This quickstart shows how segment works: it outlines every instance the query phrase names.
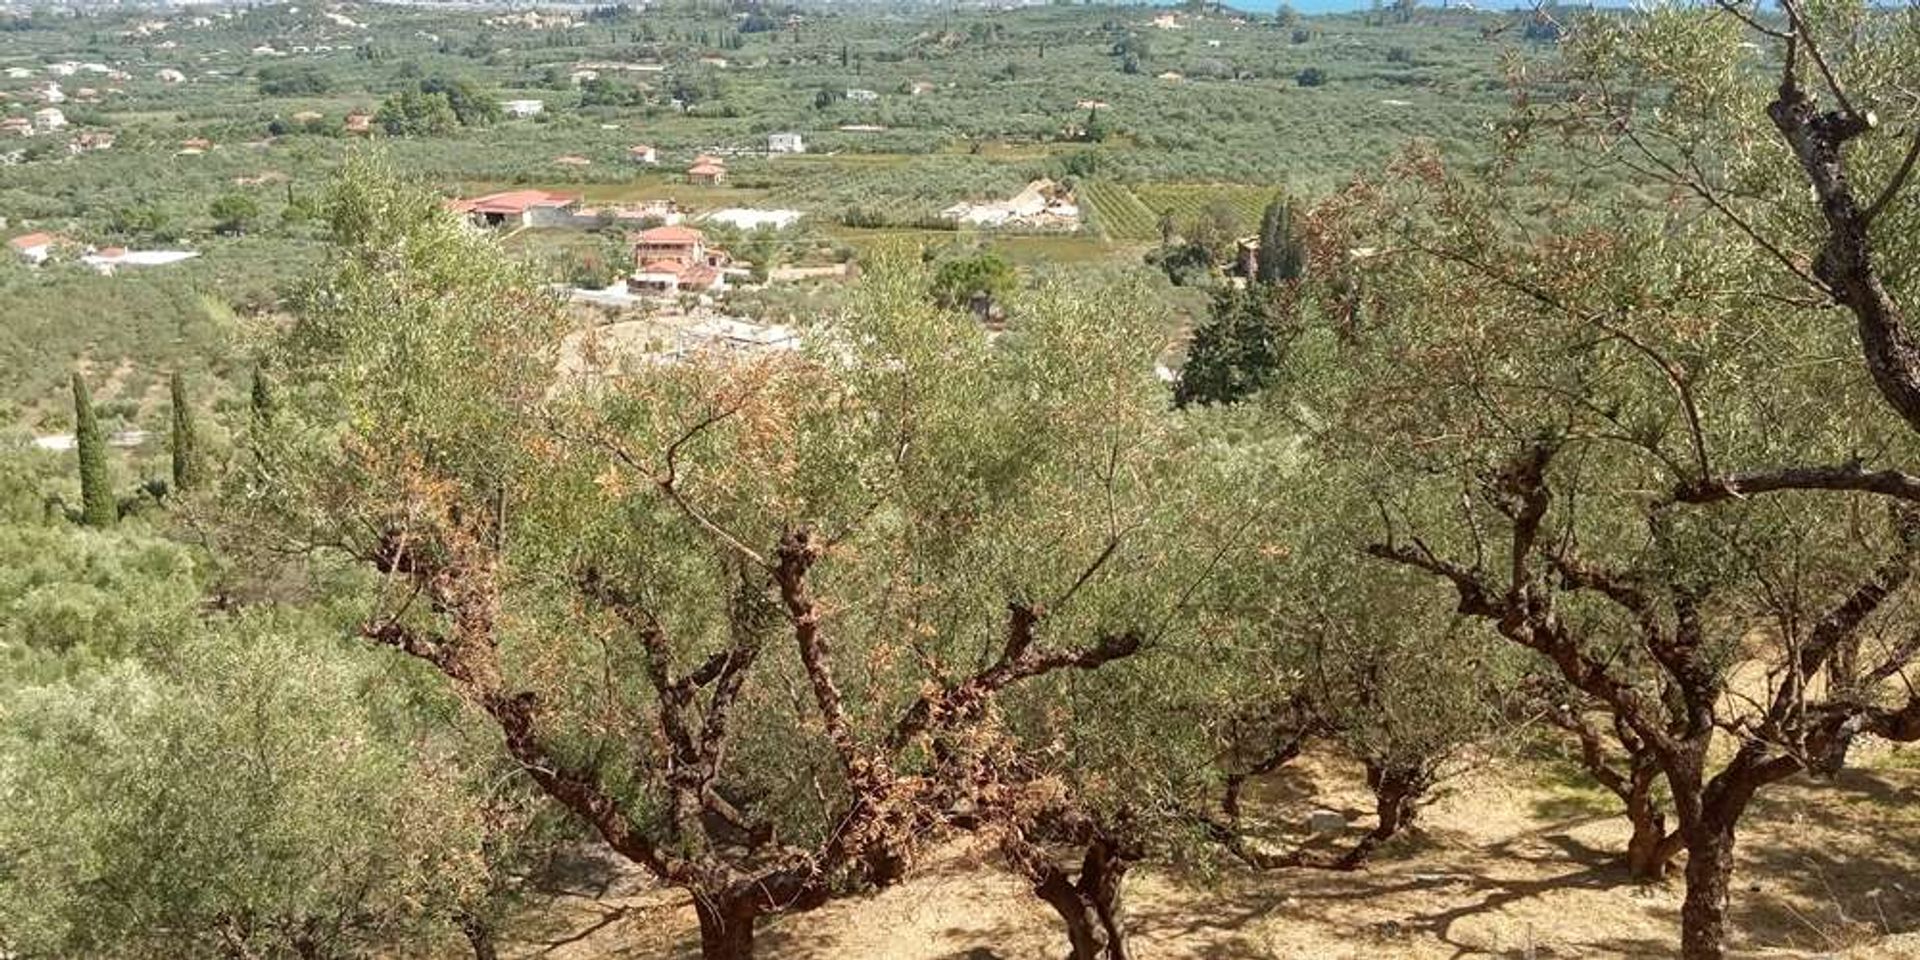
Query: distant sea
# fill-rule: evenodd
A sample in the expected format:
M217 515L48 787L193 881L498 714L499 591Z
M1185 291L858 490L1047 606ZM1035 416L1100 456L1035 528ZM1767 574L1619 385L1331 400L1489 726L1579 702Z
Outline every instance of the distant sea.
M1333 13L1364 12L1372 8L1371 0L1290 0L1290 5L1302 15ZM1452 3L1444 5L1438 2L1422 2L1422 9L1438 9L1444 6L1482 10L1530 10L1535 4L1526 0L1471 0L1466 3ZM1278 9L1283 0L1225 0L1227 6L1250 13L1271 13ZM1632 0L1608 0L1597 4L1562 2L1563 7L1599 6L1604 7L1627 6ZM1181 6L1179 0L1156 0L1153 5L1166 6Z

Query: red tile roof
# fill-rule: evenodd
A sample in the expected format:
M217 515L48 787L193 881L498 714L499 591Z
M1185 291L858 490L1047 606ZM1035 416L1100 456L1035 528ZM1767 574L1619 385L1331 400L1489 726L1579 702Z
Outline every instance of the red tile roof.
M581 201L579 196L536 190L520 190L493 194L477 198L453 201L449 205L457 212L473 212L514 215L521 214L534 207L562 207Z
M656 227L642 231L636 235L636 242L651 245L677 245L701 243L705 237L700 231L684 227L667 225Z
M724 173L724 167L710 163L699 163L689 168L688 174L692 176L716 176Z
M666 274L675 277L678 285L682 287L703 290L711 288L720 276L720 272L702 264L694 264L668 260L659 260L642 265L636 269L635 274Z
M37 247L49 245L58 239L53 235L43 232L36 232L15 237L8 241L9 247L15 250L22 251Z

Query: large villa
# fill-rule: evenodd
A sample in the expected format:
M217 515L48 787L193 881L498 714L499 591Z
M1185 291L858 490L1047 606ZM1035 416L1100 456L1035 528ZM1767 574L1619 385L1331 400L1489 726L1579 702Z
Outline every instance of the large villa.
M726 251L708 247L702 231L680 226L661 226L643 231L636 236L633 251L634 269L626 281L631 292L671 296L683 293L703 293L725 289L724 269L732 262Z

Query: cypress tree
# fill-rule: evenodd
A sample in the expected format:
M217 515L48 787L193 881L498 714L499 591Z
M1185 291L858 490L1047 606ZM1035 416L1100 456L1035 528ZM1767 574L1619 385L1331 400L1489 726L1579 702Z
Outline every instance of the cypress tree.
M1292 206L1284 200L1277 200L1268 205L1263 214L1259 238L1260 248L1254 280L1265 285L1299 278L1303 274L1305 256L1304 245L1294 231Z
M1226 289L1215 294L1209 318L1196 327L1184 367L1174 387L1175 406L1237 403L1267 386L1277 376L1294 331L1287 317L1292 304L1277 299L1274 292L1257 289Z
M75 433L82 495L81 522L89 526L104 527L114 524L119 516L111 485L106 456L105 439L100 430L87 386L79 373L75 372L71 379L76 419Z
M174 489L181 491L187 491L199 486L203 478L198 449L196 424L188 398L183 374L176 370L171 376L170 391L172 414L172 472Z

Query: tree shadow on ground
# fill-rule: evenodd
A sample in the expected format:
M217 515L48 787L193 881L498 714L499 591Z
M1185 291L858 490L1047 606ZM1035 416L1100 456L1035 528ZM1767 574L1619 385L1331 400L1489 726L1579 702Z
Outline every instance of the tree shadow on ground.
M1742 827L1740 858L1732 886L1731 913L1744 946L1831 952L1865 944L1888 935L1920 929L1920 846L1920 771L1900 770L1848 770L1828 782L1800 776L1761 793Z

